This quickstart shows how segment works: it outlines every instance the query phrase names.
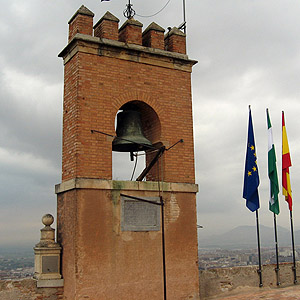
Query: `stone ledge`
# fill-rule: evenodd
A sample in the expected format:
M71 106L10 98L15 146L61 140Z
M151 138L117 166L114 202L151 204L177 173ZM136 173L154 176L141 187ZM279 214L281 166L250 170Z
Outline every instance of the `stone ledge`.
M47 280L43 279L45 280L37 280L37 287L40 288L44 288L59 287L63 287L64 285L64 279L51 279Z
M158 182L148 181L150 182L138 181L126 181L104 180L100 179L80 178L76 178L63 182L60 184L55 185L55 193L57 194L65 192L74 189L89 189L112 190L118 190L151 191L158 191ZM172 183L164 182L160 184L160 189L164 192L171 192L194 193L198 193L198 185L189 183Z

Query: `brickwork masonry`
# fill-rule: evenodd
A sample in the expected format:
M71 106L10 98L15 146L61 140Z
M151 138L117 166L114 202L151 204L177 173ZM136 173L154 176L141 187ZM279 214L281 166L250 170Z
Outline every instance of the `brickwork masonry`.
M192 67L197 61L190 60L186 54L186 36L176 27L164 34L165 30L156 23L152 23L143 31L143 24L133 19L128 20L119 28L119 20L115 16L108 12L93 26L93 13L86 8L82 6L69 21L69 43L59 55L64 59L65 68L63 122L62 181L78 178L91 178L112 179L111 140L95 134L90 134L93 129L114 135L115 116L125 103L133 102L142 114L142 124L147 128L144 132L151 143L160 143L167 147L181 139L185 141L165 154L163 163L164 181L171 182L195 183L191 82L191 75ZM158 180L157 168L155 166L148 175L147 180ZM150 155L147 160L151 159Z
M24 279L22 280L10 280L0 281L0 299L3 300L59 300L63 300L63 287L53 288L37 288L36 280L32 279Z

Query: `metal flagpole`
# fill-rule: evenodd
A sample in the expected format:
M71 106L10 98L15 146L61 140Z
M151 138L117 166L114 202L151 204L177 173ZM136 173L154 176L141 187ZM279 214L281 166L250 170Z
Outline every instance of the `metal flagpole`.
M251 110L251 106L249 104L249 117L248 132L247 145L245 167L244 181L243 194L243 198L246 199L246 207L252 212L256 212L257 237L258 249L259 268L257 271L259 275L259 287L262 287L262 280L261 257L260 244L259 223L258 210L260 206L259 203L259 193L258 195L259 177L257 163L257 158L255 148L255 144L253 126Z
M292 207L292 202L291 187L289 175L289 167L291 167L292 166L291 161L288 144L286 129L285 126L284 113L282 110L282 177L283 195L284 195L289 207L290 213L291 232L292 242L293 261L293 265L292 269L294 274L294 284L298 283L297 282L296 267L295 255L294 236L293 224Z
M274 219L274 225L275 239L276 255L276 267L275 269L277 282L277 286L281 285L280 284L280 280L279 271L280 270L279 265L278 246L277 230L276 215L277 214L273 213Z
M278 199L279 189L277 171L276 164L276 160L275 147L273 141L272 127L269 115L268 107L266 110L267 116L268 139L268 175L270 182L270 193L269 206L269 210L273 212L274 226L275 239L276 261L276 265L275 269L277 282L277 286L280 286L279 267L278 244L276 214L279 214L279 203Z
M262 287L263 286L262 279L262 274L261 261L261 257L260 242L260 238L259 225L258 208L256 211L256 218L257 230L257 234L258 250L259 267L259 269L257 271L259 275L259 281L260 279L259 287Z
M292 212L290 209L290 214L291 228L292 244L293 260L293 266L292 268L294 276L294 284L297 284L296 266L295 253L294 238L293 221Z

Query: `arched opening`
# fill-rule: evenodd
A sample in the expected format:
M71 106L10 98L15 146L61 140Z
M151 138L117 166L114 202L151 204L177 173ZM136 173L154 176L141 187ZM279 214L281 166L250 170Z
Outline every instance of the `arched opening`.
M144 169L146 165L146 155L149 156L149 154L145 154L152 150L151 149L144 151L134 151L131 155L130 150L126 151L121 150L113 143L113 149L117 150L112 152L112 176L113 180L136 180L136 179ZM157 113L153 109L153 108L144 102L136 100L125 103L122 107L121 107L116 115L115 122L115 128L118 133L125 134L127 128L121 130L116 126L127 126L128 120L125 125L123 124L117 124L117 115L122 112L130 110L137 111L140 117L140 127L142 134L146 139L150 141L153 146L159 143L161 136L161 127L159 119ZM131 140L131 138L126 135L126 139Z

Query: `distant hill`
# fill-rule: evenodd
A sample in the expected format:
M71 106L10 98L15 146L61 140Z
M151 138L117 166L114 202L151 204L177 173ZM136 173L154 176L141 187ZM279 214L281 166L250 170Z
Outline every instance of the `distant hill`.
M199 244L199 248L217 248L232 249L236 249L257 248L257 239L256 226L239 226L223 234L217 235L213 235L208 238L201 238L201 229L199 232L199 239L198 237ZM275 247L274 240L274 229L260 224L260 237L261 247ZM290 246L291 244L291 237L290 230L282 227L278 226L277 230L278 234L278 239L279 247ZM294 232L295 240L295 245L300 245L300 230Z
M34 256L34 253L33 246L21 245L12 246L4 245L6 246L1 245L0 248L0 257L1 255L18 256Z

